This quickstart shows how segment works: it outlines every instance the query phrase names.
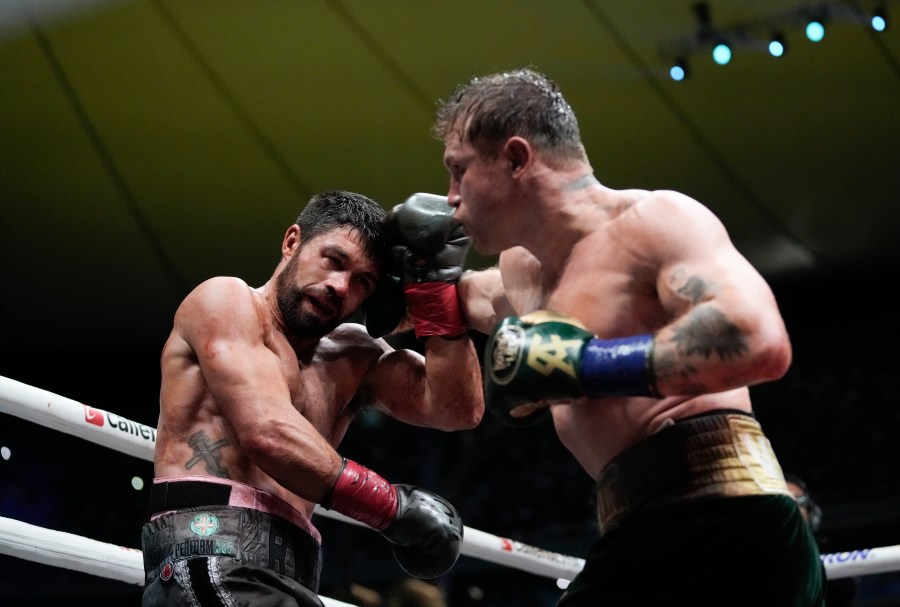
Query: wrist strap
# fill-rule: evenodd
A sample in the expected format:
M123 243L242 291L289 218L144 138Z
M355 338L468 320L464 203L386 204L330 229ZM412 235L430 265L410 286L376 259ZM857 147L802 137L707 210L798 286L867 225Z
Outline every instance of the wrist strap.
M606 340L594 338L587 343L582 354L582 381L587 397L615 396L659 396L655 384L655 378L652 370L653 336L648 334L616 339Z
M459 303L456 284L444 282L407 283L404 288L409 313L413 320L417 337L435 336L448 337L456 337L466 333L466 328Z
M362 522L379 531L384 530L395 518L398 506L398 499L395 487L385 479L371 470L351 460L344 458L342 468L329 497L327 507L358 521Z

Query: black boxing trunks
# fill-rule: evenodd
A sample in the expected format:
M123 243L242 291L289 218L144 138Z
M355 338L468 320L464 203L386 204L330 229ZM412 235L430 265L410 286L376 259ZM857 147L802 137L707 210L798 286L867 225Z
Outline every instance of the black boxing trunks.
M276 496L241 483L208 477L180 477L176 479L155 480L151 490L151 520L143 526L141 539L144 560L145 586L142 601L144 607L158 606L281 605L287 600L301 606L322 607L323 603L317 594L322 561L319 533L306 516Z
M785 484L780 465L757 421L750 414L718 412L678 421L621 453L606 466L598 479L597 508L601 535L589 552L582 570L568 587L556 607L687 605L709 607L717 606L820 607L824 604L825 572L814 536Z

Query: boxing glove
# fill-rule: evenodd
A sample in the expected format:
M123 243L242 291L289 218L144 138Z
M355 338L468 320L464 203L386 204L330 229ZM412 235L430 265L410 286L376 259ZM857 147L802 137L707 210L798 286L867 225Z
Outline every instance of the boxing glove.
M456 284L462 273L466 255L471 246L471 239L464 232L462 225L454 219L446 197L418 192L391 210L386 217L387 230L394 243L393 250L395 262L403 278L404 292L417 337L434 335L452 337L464 334L466 330L457 296Z
M371 337L379 338L389 334L398 328L406 315L406 303L404 295L402 278L389 271L382 276L381 280L373 293L362 305L362 311L366 328Z
M545 407L553 401L585 396L594 398L619 395L642 396L657 396L652 371L653 335L643 335L607 340L595 338L577 319L542 309L522 317L509 316L500 322L490 336L484 352L483 368L485 402L491 412L505 422L519 426L528 424L533 416L546 411Z
M389 211L385 221L389 232L396 241L407 246L418 254L428 255L438 253L450 238L450 233L460 225L453 217L453 210L449 205L447 197L425 193L415 193L403 203L397 204Z
M450 233L460 225L453 221L446 197L431 194L419 193L412 196L404 203L396 205L389 213L384 223L390 238L395 242L413 242L417 254L425 256L441 253L445 241L451 238ZM441 269L436 267L431 273L427 272L427 263L401 278L405 267L412 269L416 262L414 254L399 244L392 252L393 266L387 269L375 292L363 304L364 323L371 337L381 337L389 334L400 325L407 313L407 304L404 294L404 282L424 282L431 278L437 278ZM448 282L458 280L461 267L454 280L452 275L455 265L444 265L443 278Z
M455 507L443 498L429 491L409 485L397 484L398 507L395 519L381 533L389 541L394 544L393 551L395 558L403 570L410 575L422 579L436 578L449 571L458 559L462 544L464 529L461 518Z
M452 568L460 553L464 529L461 518L455 507L443 498L429 491L410 485L394 485L364 466L344 458L341 471L334 486L322 505L368 525L378 531L392 544L395 558L400 566L407 574L422 579L429 579L441 576Z

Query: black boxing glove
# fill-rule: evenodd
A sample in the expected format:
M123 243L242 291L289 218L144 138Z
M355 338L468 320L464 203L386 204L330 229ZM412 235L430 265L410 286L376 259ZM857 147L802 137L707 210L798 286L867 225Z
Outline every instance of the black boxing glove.
M395 205L388 214L385 220L389 232L399 244L405 245L417 253L426 255L438 253L450 239L450 235L460 224L453 216L453 210L449 205L447 197L425 193L415 193L403 203Z
M395 261L403 276L404 292L417 337L433 335L452 337L464 334L466 329L458 299L456 285L463 271L463 265L471 243L471 238L465 235L462 225L454 218L446 197L418 192L392 209L385 219L389 235L396 244L393 249Z
M464 528L461 518L455 507L443 498L429 491L411 485L397 484L398 509L394 520L381 534L394 544L393 553L401 567L408 575L423 579L437 578L450 570L457 560L461 550Z
M371 336L377 338L390 334L398 328L406 315L406 301L404 295L403 280L398 276L390 272L386 272L371 296L363 302L362 309L366 329Z
M364 466L345 458L338 478L329 495L322 505L363 523L377 530L394 545L394 556L406 574L422 579L439 577L451 569L460 555L464 526L457 510L443 498L429 491L410 485L394 485Z

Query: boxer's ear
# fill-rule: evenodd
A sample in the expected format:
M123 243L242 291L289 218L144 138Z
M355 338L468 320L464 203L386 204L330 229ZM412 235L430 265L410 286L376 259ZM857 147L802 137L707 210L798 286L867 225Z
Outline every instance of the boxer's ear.
M524 139L517 136L509 138L504 146L503 151L510 165L511 169L514 174L522 168L528 165L532 157L533 152L529 143Z

